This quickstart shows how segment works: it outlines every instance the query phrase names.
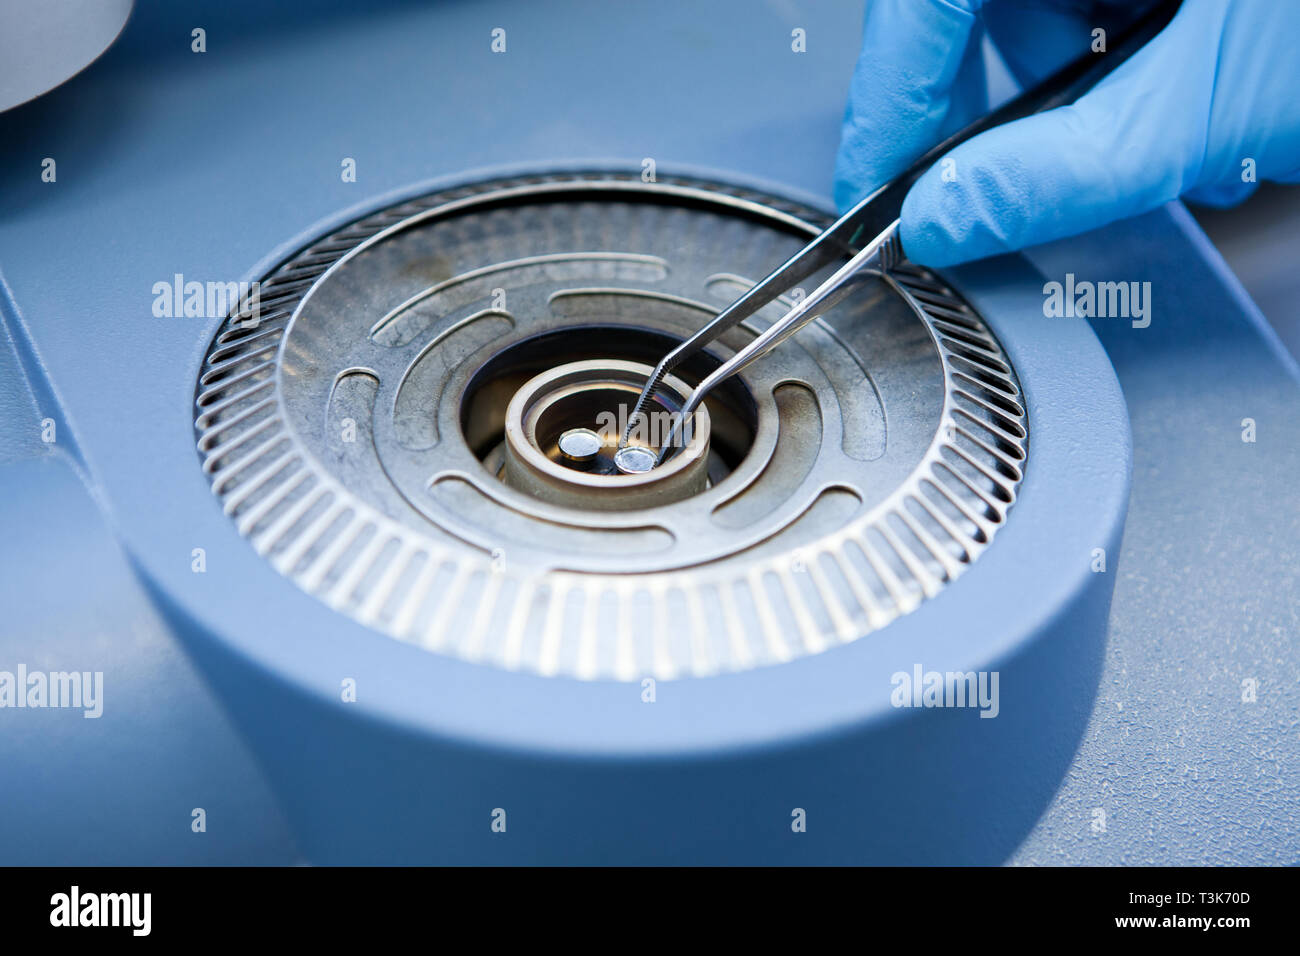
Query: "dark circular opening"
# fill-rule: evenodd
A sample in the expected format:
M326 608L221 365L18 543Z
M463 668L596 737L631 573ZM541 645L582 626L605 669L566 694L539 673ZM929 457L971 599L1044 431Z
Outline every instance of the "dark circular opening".
M555 366L577 361L615 359L654 365L682 340L674 336L647 328L606 325L584 325L550 331L510 344L492 357L469 379L460 401L461 431L471 451L483 461L503 443L507 405L519 388L532 377ZM711 417L711 454L718 466L709 468L711 480L716 481L739 465L752 446L757 427L757 404L740 377L732 377L714 389L704 403ZM592 389L548 416L546 430L538 429L538 444L543 452L557 461L559 436L572 427L596 428L595 418L600 412L634 404L636 394L612 389ZM693 387L722 363L706 350L674 369L672 373Z

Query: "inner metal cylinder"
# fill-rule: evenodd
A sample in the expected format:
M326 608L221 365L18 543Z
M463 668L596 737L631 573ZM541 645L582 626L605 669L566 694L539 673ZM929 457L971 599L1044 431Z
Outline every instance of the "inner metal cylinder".
M708 411L700 407L683 430L681 448L662 465L643 472L627 473L616 458L619 442L644 383L654 370L648 365L620 360L589 360L557 366L531 378L515 393L506 410L504 479L510 486L553 504L587 510L634 510L667 504L700 492L707 488L710 426ZM628 445L656 455L669 436L691 389L681 380L669 375L645 415L633 423ZM594 454L572 455L578 438L589 442L588 432L598 437L600 445Z

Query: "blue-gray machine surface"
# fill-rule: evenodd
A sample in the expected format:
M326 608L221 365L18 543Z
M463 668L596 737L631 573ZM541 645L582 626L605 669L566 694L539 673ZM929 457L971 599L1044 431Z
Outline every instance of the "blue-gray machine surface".
M613 673L516 648L514 658L425 648L366 622L363 610L317 597L242 537L196 453L196 389L226 318L157 315L158 282L260 279L317 241L394 205L495 180L535 183L603 175L640 189L704 187L822 212L860 16L859 4L738 3L637 5L586 3L221 4L206 10L144 1L106 57L62 88L0 116L0 403L0 670L103 672L102 715L37 707L0 710L0 863L576 862L1295 863L1300 855L1297 735L1300 395L1295 363L1181 205L1058 244L945 272L942 278L985 321L1015 372L1029 439L1014 503L977 561L878 627L798 597L808 581L841 580L815 552L753 621L733 607L726 627L788 634L826 613L840 638L699 674L633 657ZM1149 282L1150 322L1045 316L1044 282ZM926 707L898 682L932 670L998 676L996 707ZM576 570L527 585L558 608L540 640L583 630ZM450 576L441 621L493 587L503 608L523 600L489 571ZM658 590L660 615L689 607L690 568ZM439 627L482 636L514 626L488 612ZM886 370L866 351L887 429L896 426ZM282 357L282 388L315 359L310 339ZM807 53L790 53L793 29L805 30Z

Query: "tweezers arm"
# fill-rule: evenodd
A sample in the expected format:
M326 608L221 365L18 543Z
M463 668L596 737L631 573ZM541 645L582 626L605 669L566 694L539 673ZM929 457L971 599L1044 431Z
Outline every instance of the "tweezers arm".
M714 387L722 381L736 374L781 344L839 302L866 278L878 274L869 267L876 265L886 273L901 256L901 247L897 238L898 224L896 220L869 244L838 269L809 295L794 306L747 345L711 373L696 387L680 410L677 421L658 454L656 464L662 463L678 443L683 427Z

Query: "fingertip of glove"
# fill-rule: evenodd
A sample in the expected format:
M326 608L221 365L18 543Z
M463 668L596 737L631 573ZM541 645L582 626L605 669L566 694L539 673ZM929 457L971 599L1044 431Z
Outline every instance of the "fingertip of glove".
M980 163L962 162L959 176L957 165L947 166L947 157L934 166L912 187L903 204L900 227L905 250L920 264L935 266L954 265L1010 251L1040 240L1045 226L1031 214L1036 201L1033 188L1025 184L1031 180L1014 156L1000 161L989 159Z
M909 259L921 265L936 267L953 265L975 257L966 253L963 242L954 229L951 216L945 206L954 198L955 184L930 181L935 178L927 174L912 188L905 199L900 219L900 237L905 253Z
M856 180L850 177L837 175L834 182L832 195L834 203L840 215L844 214L856 204L865 194L856 184Z
M841 214L849 210L868 193L874 173L857 153L852 140L846 136L842 142L836 158L832 191L834 203Z
M1186 193L1185 198L1191 203L1218 209L1229 208L1242 202L1254 193L1258 185L1257 183L1229 183L1199 187Z

